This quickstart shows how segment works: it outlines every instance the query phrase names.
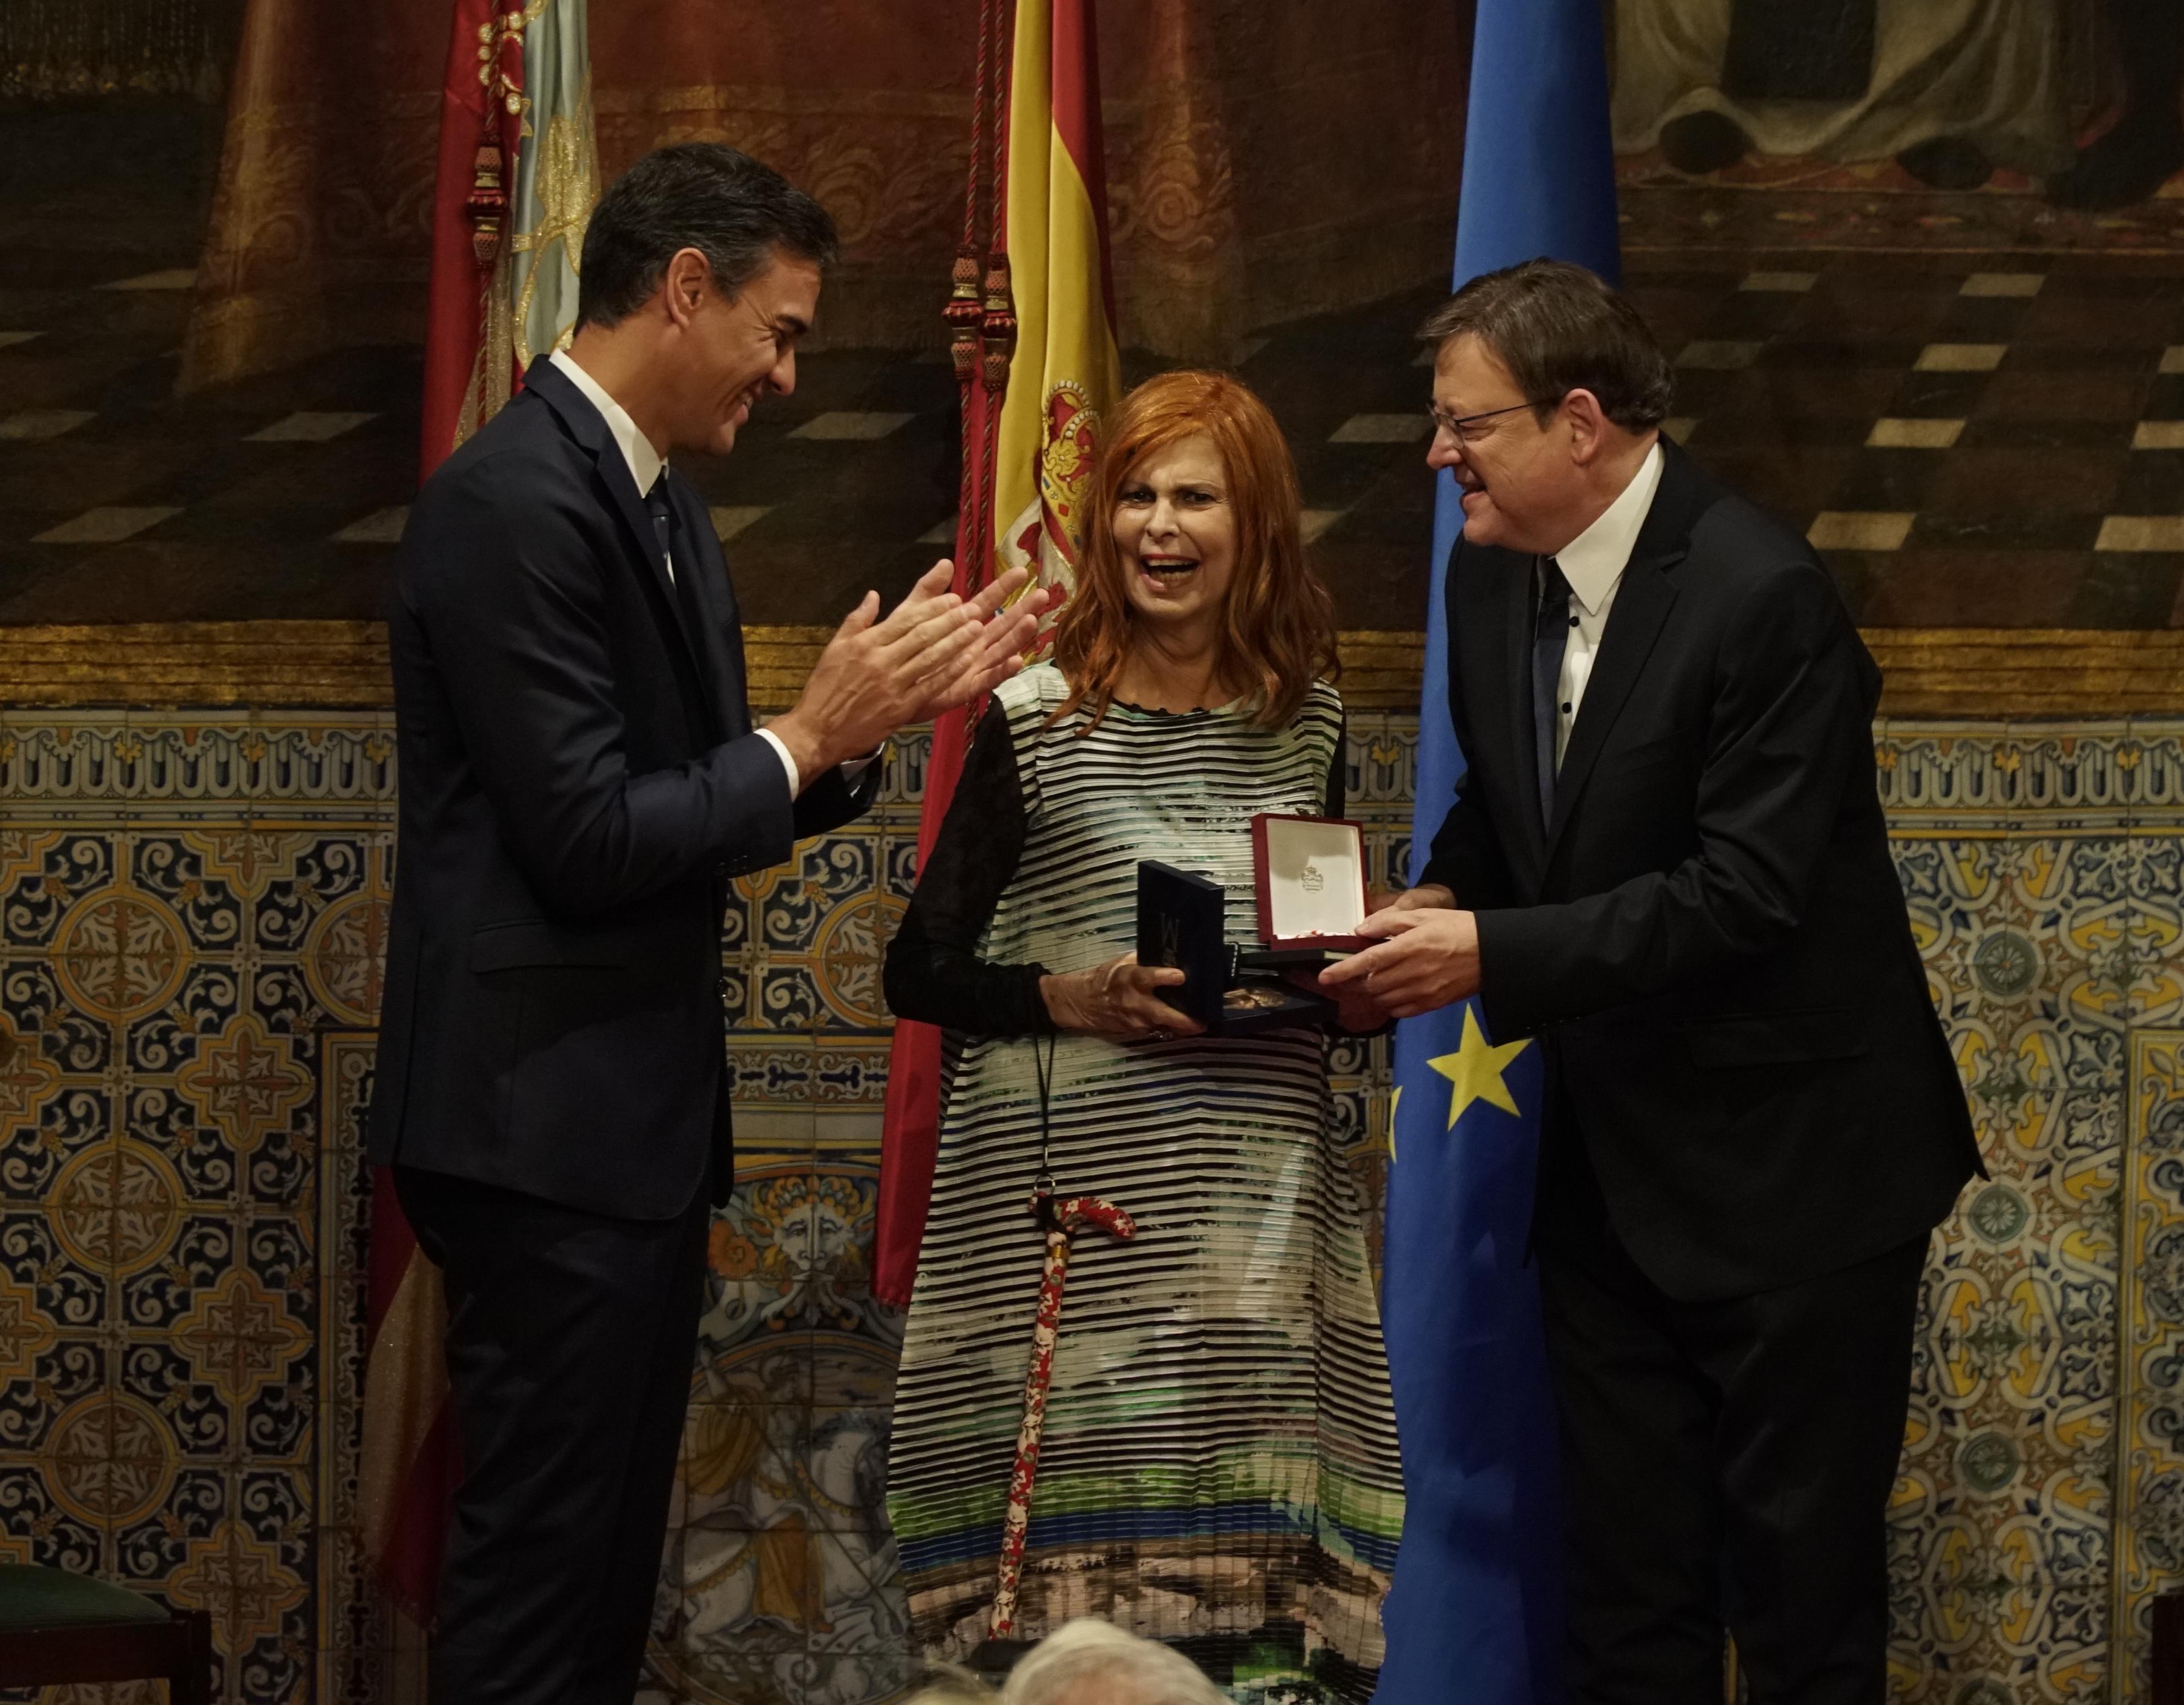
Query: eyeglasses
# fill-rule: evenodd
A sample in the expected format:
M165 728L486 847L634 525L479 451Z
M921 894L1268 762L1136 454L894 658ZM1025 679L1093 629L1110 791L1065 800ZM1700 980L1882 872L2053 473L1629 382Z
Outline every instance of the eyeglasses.
M1476 423L1521 410L1528 410L1533 406L1529 403L1520 403L1499 409L1460 416L1452 415L1437 406L1431 408L1429 412L1436 431L1447 433L1459 446L1469 445L1479 437L1472 429Z

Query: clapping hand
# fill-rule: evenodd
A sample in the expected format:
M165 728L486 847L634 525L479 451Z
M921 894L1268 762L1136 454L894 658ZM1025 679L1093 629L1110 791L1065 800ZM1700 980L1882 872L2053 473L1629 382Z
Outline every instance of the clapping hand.
M1035 587L1011 606L1008 600L1028 582L1028 571L1018 567L998 577L966 606L979 627L976 639L950 660L944 658L924 680L932 690L914 720L924 720L973 699L1017 672L1036 636L1039 620L1061 600L1058 590ZM944 560L921 580L895 613L898 617L937 577L944 590L954 566Z
M950 590L954 565L944 559L918 580L908 595L881 621L878 593L869 592L837 630L817 660L794 707L767 726L787 746L807 783L846 760L868 753L904 723L924 720L989 689L1015 672L1054 596L1045 589L1034 591L1005 610L1004 606L1028 581L1025 570L1011 570L968 601Z

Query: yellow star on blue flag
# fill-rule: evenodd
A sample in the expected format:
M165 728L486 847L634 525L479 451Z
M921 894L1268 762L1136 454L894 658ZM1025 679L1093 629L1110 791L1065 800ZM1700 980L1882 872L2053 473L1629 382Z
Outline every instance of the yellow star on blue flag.
M1529 1045L1526 1040L1497 1045L1488 1043L1479 1024L1474 1008L1465 1007L1462 1032L1457 1051L1429 1058L1429 1067L1451 1082L1452 1089L1446 1128L1452 1129L1463 1112L1475 1101L1483 1101L1515 1116L1520 1111L1502 1076L1506 1066Z

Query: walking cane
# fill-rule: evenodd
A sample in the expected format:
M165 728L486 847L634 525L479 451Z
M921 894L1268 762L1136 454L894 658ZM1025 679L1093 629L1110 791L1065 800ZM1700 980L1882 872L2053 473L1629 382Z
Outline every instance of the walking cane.
M1013 1630L1022 1566L1067 1269L1075 1232L1089 1224L1123 1241L1135 1236L1135 1223L1126 1212L1096 1196L1056 1197L1043 1187L1034 1193L1029 1206L1045 1233L1046 1252L1025 1389L1024 1407L1006 1513L997 1585L989 1630L990 1639L1003 1639Z

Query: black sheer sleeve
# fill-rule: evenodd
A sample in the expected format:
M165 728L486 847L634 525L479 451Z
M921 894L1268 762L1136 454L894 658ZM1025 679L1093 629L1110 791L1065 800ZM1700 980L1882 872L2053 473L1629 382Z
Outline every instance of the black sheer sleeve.
M1050 1032L1055 1028L1038 988L1045 967L994 963L978 957L977 945L1021 859L1026 833L1025 803L1007 717L994 702L980 721L945 817L885 962L883 991L895 1015L978 1035L1022 1035Z

